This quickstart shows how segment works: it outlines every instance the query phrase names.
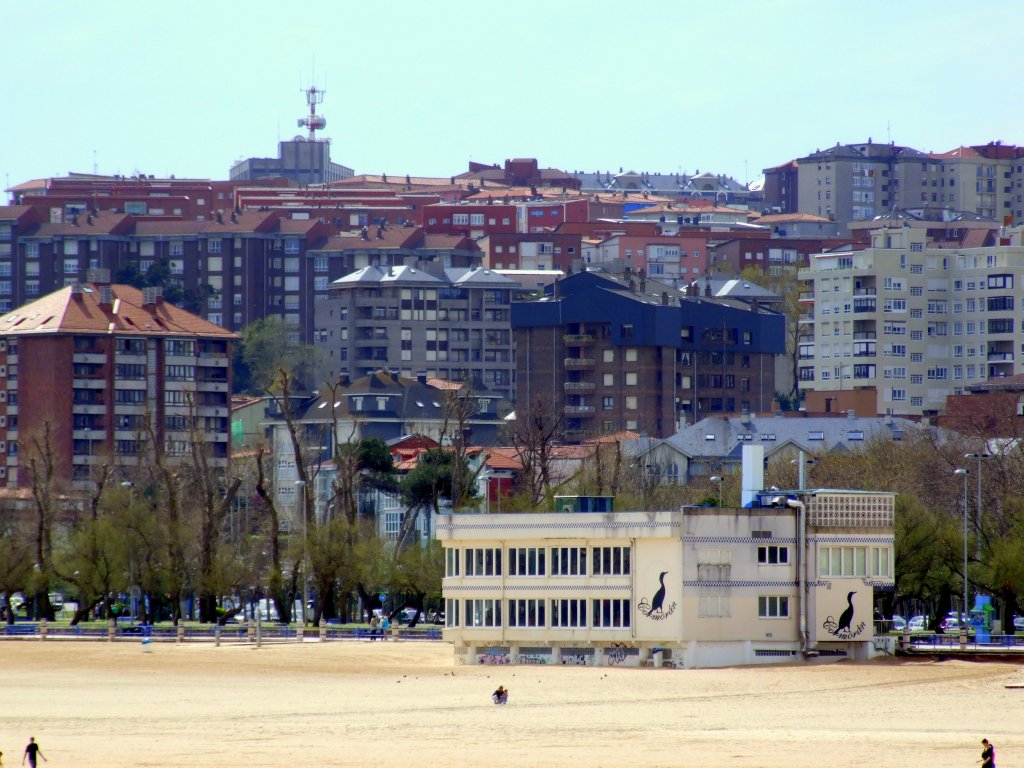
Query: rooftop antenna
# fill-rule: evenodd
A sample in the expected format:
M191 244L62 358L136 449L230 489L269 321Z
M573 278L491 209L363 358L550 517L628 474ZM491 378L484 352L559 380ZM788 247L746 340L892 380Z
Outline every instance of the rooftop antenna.
M324 117L316 114L316 106L322 103L326 91L317 89L315 85L311 85L308 89L305 89L306 99L309 106L309 115L303 118L298 118L298 126L307 128L309 132L308 138L311 143L316 140L315 131L324 129L326 125L326 121Z
M97 175L98 171L98 167L96 159L96 154L97 154L94 148L92 152L93 154L93 176Z

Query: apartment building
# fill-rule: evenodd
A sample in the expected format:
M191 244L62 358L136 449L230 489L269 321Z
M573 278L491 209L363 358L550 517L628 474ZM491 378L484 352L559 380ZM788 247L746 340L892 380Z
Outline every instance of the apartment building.
M564 439L574 442L624 430L641 431L654 438L674 434L678 421L719 414L769 409L774 395L775 356L784 352L784 316L762 305L683 292L635 273L618 276L593 270L569 275L542 299L513 303L512 322L516 340L517 406L523 410L541 401L564 416Z
M1024 148L995 141L984 145L962 146L946 152L928 153L908 147L874 143L869 139L866 143L840 145L817 151L790 163L766 169L766 204L782 213L809 213L835 220L842 233L850 222L869 220L897 209L936 212L934 216L963 212L999 222L1022 222L1024 216Z
M164 301L158 289L138 290L129 286L105 284L101 270L90 274L97 282L71 284L0 317L0 481L9 486L24 486L32 482L19 458L19 448L49 431L60 479L87 482L95 465L133 466L150 455L151 437L147 419L170 464L183 460L192 449L190 434L193 425L203 431L211 467L228 467L232 345L239 337Z
M428 376L481 385L512 401L515 390L515 361L510 314L513 295L520 289L517 282L486 268L447 267L437 262L395 266L367 266L331 283L325 300L316 302L316 344L322 349L326 379L333 381L344 371L357 378L384 367L397 369L403 377L411 377L423 372Z
M1017 318L1024 282L1024 228L1014 228L998 239L998 245L972 248L937 247L924 228L893 226L872 231L870 249L817 254L799 275L804 284L799 345L799 384L810 411L855 409L863 414L865 405L873 406L871 414L928 415L944 411L947 396L963 394L968 386L1023 373L1024 328Z
M760 459L760 446L744 447L744 508L688 507L671 511L640 511L489 514L483 525L479 514L444 514L437 519L436 534L444 549L445 639L453 644L456 663L472 665L532 664L613 666L668 665L685 668L812 660L867 659L876 654L873 615L876 593L894 588L894 494L836 490L766 491L746 466Z

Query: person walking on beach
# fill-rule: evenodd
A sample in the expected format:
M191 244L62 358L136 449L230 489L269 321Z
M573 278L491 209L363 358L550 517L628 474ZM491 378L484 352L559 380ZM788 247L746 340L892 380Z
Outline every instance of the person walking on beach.
M47 760L35 741L34 737L30 737L30 741L26 747L23 756L22 765L25 765L25 760L27 757L30 768L36 768L37 762L37 755L42 758L45 763Z
M982 740L983 751L982 751L980 760L978 761L981 765L981 768L996 768L994 746L986 739Z

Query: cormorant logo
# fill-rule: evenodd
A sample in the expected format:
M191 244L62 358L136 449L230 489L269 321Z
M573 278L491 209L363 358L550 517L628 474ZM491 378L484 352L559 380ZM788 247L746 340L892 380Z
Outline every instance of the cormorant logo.
M852 598L857 593L851 590L847 597L847 607L836 621L830 614L823 624L823 628L839 640L852 640L862 634L866 627L866 623L862 621L854 626L855 611Z
M673 614L678 605L674 602L665 607L666 588L664 580L668 572L660 572L659 579L660 586L649 602L646 598L641 599L637 607L640 613L645 616L654 620L659 621L666 619Z

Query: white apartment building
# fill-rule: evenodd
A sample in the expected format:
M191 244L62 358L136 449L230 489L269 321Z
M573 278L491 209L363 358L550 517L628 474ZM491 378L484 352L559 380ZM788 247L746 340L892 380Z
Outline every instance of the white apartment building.
M874 401L876 414L926 415L945 410L947 395L963 393L968 385L1024 372L1024 321L1017 308L1024 297L1024 228L1001 232L996 246L972 248L932 248L923 229L891 225L871 232L871 247L861 251L816 254L798 276L804 284L799 343L799 387L805 391L808 410L841 410Z
M435 531L445 550L446 570L442 585L446 616L445 639L453 643L457 663L468 664L670 665L686 668L796 661L823 657L869 659L876 651L873 620L874 591L893 588L894 493L822 490L783 492L745 492L750 499L744 509L693 507L658 512L465 514L441 515ZM758 445L747 450L760 462L763 452Z

